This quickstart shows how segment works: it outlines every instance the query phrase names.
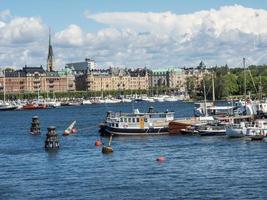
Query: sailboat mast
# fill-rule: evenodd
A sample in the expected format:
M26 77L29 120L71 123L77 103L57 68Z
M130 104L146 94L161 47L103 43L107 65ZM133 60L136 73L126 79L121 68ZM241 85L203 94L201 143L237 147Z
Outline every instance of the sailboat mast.
M246 69L245 62L245 58L243 58L243 62L244 74L244 96L246 100Z
M214 79L214 75L212 71L212 93L213 97L212 95L213 99L213 104L215 104L215 90Z
M205 81L203 76L203 83L204 97L204 106L205 112L205 116L207 116L207 111L206 98L206 94Z
M6 100L6 90L5 77L5 68L3 71L4 79L3 84L3 88L4 100L4 104Z

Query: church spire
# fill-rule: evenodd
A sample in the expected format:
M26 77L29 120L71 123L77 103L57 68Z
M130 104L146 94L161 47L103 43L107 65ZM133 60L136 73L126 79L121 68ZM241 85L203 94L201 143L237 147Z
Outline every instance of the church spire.
M51 30L49 27L49 43L48 50L47 65L47 71L48 71L50 72L54 70L53 67L54 67L53 64L54 54L53 56L53 51L51 43Z

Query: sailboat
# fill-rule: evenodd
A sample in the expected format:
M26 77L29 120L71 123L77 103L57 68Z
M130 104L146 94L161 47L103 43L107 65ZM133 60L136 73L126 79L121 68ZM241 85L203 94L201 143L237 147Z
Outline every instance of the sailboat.
M0 103L0 111L5 111L14 110L18 107L17 106L9 104L11 103L6 102L6 95L5 80L5 71L3 71L4 75L3 88L4 98L3 102Z
M63 136L68 136L68 135L77 133L77 129L75 128L76 120L72 122L67 129L66 128L63 134Z

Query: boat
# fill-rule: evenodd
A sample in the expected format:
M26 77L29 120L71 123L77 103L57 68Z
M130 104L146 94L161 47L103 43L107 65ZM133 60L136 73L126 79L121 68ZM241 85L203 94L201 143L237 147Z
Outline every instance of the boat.
M106 117L105 122L100 124L100 129L99 131L102 136L110 135L119 136L134 136L141 135L139 136L152 135L156 135L169 134L168 123L174 119L174 112L169 112L168 110L165 112L156 112L152 106L147 113L140 113L138 109L134 109L133 113L114 113L110 111L108 112Z
M24 106L23 104L22 109L27 110L43 109L49 108L46 106L48 105L42 104L30 103L25 105Z
M68 105L71 106L80 106L81 104L81 102L69 102Z
M84 105L89 105L93 103L89 100L83 100L82 103Z
M233 124L227 127L226 130L226 135L230 138L240 138L245 136L246 134L246 129L245 124L246 123L242 122L239 124Z
M207 125L205 126L204 126L199 129L198 130L200 136L222 136L226 134L226 130L225 128L221 126Z
M174 96L167 96L169 97L165 97L164 100L164 101L171 102L175 102L179 100Z
M5 103L1 103L0 106L0 111L8 111L17 109L17 106L15 105L9 104L11 103L3 102Z
M73 121L69 126L68 128L64 130L63 136L67 136L71 134L73 134L77 132L77 129L75 127L76 121Z
M180 133L183 135L194 135L198 134L198 130L195 129L197 128L193 126L189 126L185 128L180 130Z
M189 128L187 127L198 126L205 125L209 123L214 123L217 121L211 116L206 116L204 117L198 117L184 118L176 119L170 122L169 125L169 131L171 134L175 134L180 133L185 129Z
M267 120L265 119L261 119L263 120L255 120L255 121L252 126L247 127L246 135L249 139L254 140L263 140L267 135Z
M141 99L144 101L149 102L151 103L156 101L152 98L146 97L145 97Z
M17 106L15 105L9 104L11 103L6 102L6 95L5 80L5 71L3 71L4 75L3 86L3 91L4 95L3 93L4 98L2 102L0 104L0 111L8 111L17 109Z

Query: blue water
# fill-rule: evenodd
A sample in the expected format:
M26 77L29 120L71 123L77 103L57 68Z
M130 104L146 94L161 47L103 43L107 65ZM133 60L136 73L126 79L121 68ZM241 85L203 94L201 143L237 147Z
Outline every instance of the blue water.
M139 102L134 104L94 105L31 111L13 111L0 113L0 134L1 138L0 147L0 199L117 199L262 199L267 199L267 143L259 142L250 142L240 139L231 140L223 137L175 136L127 137L115 137L112 144L114 151L111 155L103 155L100 148L94 145L95 141L99 139L97 126L103 119L107 110L121 111L132 111L133 105L143 111L147 110L150 104L158 110L163 111L167 109L176 111L176 117L192 116L192 104L179 102L171 103L156 103L148 104ZM47 152L43 149L46 132L46 128L51 125L55 125L60 139L60 149L56 152ZM33 115L39 115L42 131L41 136L31 136L28 132ZM63 131L73 120L77 120L78 135L66 137L61 136ZM154 160L159 156L165 156L166 161L160 164ZM108 139L104 138L106 144Z

